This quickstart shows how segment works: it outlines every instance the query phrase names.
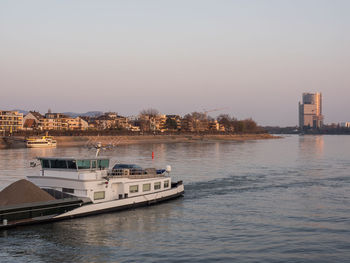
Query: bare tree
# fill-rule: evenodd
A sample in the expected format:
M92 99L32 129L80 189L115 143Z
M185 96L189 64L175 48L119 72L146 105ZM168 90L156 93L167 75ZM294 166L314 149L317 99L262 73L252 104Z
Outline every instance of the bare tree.
M205 113L197 112L192 112L191 115L193 119L198 120L207 120L207 115Z
M244 119L246 131L249 132L257 132L258 128L258 127L255 121L253 120L251 119L253 118L250 118L245 120Z
M159 111L157 109L151 108L147 108L149 109L145 109L140 112L140 127L141 131L146 132L147 132L151 131L155 129L154 124L154 119L159 115Z
M217 118L218 123L223 126L224 126L226 132L227 131L232 131L234 130L233 126L232 119L228 114L220 114Z
M151 117L155 117L159 115L159 111L157 109L151 108L147 108L149 109L145 109L140 112L140 115L147 116L151 118Z
M192 118L191 114L187 114L182 118L188 120L192 120Z

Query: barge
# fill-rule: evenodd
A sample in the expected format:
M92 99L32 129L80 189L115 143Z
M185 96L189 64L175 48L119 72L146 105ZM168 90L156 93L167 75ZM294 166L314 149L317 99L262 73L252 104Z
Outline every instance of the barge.
M58 157L38 157L41 167L39 175L27 177L29 181L44 191L52 196L54 200L20 204L0 206L0 229L4 229L22 225L35 224L79 217L109 212L150 205L182 196L184 193L184 187L182 181L173 182L170 176L171 168L169 165L164 169L157 170L153 168L144 169L136 165L124 164L116 164L110 170L109 165L110 160L107 158L78 158L70 157L66 158Z

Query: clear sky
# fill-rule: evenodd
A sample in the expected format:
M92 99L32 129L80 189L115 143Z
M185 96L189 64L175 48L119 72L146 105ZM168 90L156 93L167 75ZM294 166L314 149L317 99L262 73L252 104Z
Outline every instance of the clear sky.
M326 123L350 120L350 1L330 0L181 0L80 0L51 0L34 1L0 0L0 109L12 109L16 108L46 112L49 107L56 112L72 111L83 112L92 110L115 111L122 115L136 115L142 109L153 107L166 114L183 114L204 109L227 108L211 114L228 113L239 118L251 117L262 125L298 125L297 105L303 92L323 92L323 111Z

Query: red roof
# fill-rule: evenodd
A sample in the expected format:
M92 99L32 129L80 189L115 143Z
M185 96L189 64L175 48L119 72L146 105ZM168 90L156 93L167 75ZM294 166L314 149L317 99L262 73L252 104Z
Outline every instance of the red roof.
M34 119L29 119L25 120L25 122L23 126L25 128L31 128L35 127L35 125L36 123Z

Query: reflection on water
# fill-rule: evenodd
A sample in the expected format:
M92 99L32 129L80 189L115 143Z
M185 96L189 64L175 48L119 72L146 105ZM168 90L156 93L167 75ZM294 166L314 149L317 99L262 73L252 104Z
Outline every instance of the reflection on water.
M300 155L305 158L313 158L318 157L318 158L323 156L324 146L324 136L320 135L313 136L305 135L299 137L299 141Z
M131 145L121 146L103 153L115 162L137 163L145 167L163 167L168 164L172 165L174 178L185 180L185 197L180 199L150 207L71 220L49 224L15 229L0 233L0 258L13 262L28 261L37 262L191 262L346 262L350 257L350 214L349 210L350 204L350 136L290 136L280 140L273 140L238 142L215 142ZM53 149L20 149L0 151L0 183L6 186L10 181L38 172L39 168L29 168L29 162L38 155L45 156L51 155L68 156L94 155L94 151L89 151L85 148L59 148ZM150 158L153 150L155 159Z

